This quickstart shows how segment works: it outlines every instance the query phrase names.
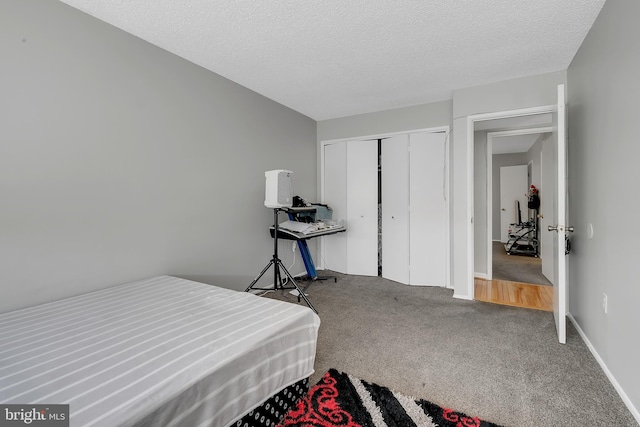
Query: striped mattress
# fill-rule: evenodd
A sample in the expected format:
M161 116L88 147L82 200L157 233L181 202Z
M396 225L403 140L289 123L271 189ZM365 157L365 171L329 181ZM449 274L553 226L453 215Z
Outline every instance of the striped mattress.
M0 315L0 404L70 404L70 426L228 426L279 390L309 376L313 372L319 319L313 311L302 306L168 276L160 276Z

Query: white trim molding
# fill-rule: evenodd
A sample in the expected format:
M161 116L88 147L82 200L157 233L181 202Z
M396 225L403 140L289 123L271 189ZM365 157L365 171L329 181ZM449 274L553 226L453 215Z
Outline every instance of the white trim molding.
M580 327L578 323L570 313L567 313L567 316L575 327L578 333L588 348L615 389L635 419L640 425L640 412L633 404L631 400L624 391L622 387L615 378L605 363L589 340L584 332Z
M467 223L469 226L467 230L467 261L466 272L467 296L464 297L460 295L453 297L474 300L474 256L474 234L475 230L474 219L474 196L475 192L474 185L474 140L475 122L526 116L549 113L553 112L558 109L556 105L543 106L489 113L483 113L470 115L466 116L467 136Z

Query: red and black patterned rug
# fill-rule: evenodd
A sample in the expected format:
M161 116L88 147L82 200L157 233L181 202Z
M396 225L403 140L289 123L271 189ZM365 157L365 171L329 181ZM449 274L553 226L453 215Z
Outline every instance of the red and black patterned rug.
M358 379L331 368L296 406L289 411L279 426L320 427L346 426L351 427L379 427L383 426L394 427L499 427L498 425L446 408L441 407L423 399L416 400L393 391L387 388Z

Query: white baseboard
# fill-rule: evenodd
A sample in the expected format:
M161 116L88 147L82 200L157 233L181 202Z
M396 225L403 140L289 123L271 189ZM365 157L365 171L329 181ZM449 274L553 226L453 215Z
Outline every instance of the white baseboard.
M490 280L487 274L485 273L474 273L474 277L486 280Z
M585 334L571 314L567 312L567 316L570 320L594 357L619 395L638 423L640 424L640 412L635 407L618 382L608 368Z
M465 300L473 300L473 298L468 295L464 295L456 294L454 292L453 297L454 298Z

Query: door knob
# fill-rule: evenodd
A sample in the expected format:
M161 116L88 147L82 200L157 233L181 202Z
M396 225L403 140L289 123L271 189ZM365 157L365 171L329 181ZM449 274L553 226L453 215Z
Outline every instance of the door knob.
M548 231L559 231L574 232L574 227L572 226L567 226L558 225L554 226L548 226Z

